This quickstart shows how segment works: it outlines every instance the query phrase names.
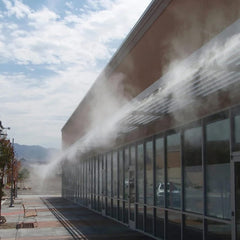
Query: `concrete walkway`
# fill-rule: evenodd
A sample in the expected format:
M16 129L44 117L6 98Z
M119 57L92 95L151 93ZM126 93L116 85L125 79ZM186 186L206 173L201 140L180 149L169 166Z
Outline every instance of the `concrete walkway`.
M54 196L49 197L43 196L26 196L21 195L16 201L15 199L14 207L9 208L9 201L6 201L2 206L2 215L7 218L7 222L0 226L0 240L12 240L16 239L23 240L58 240L62 239L67 240L77 239L86 240L122 240L126 239L137 240L151 240L153 239L140 233L133 231L119 223L97 214L87 209L70 202L60 197ZM24 212L22 204L23 202L28 210L35 211L37 212L37 216L27 217L24 218Z

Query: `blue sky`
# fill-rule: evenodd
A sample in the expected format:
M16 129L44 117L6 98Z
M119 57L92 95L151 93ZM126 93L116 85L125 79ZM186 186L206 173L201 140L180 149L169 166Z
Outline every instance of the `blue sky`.
M0 101L1 105L0 116L3 125L11 127L8 136L20 144L33 145L41 145L47 147L61 147L61 129L109 60L151 1L147 0L82 0L74 1L52 0L0 0Z

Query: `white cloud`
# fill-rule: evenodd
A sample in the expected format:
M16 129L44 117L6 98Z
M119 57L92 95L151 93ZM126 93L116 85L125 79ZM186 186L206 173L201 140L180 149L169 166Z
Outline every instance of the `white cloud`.
M8 16L10 16L14 15L18 18L22 18L31 13L29 12L31 12L29 7L21 2L22 1L15 0L12 2L8 0L2 0L6 7Z
M72 1L71 1L67 2L66 1L65 5L72 10L73 8L74 10L73 3Z
M39 76L29 77L23 73L0 73L0 81L1 91L0 100L1 106L0 119L12 128L9 133L16 138L16 142L27 144L39 144L47 146L60 146L60 130L94 81L101 70L98 66L98 61L109 61L115 46L109 45L113 41L123 39L130 30L148 4L151 0L111 0L87 1L88 9L78 14L69 12L75 3L70 1L65 4L69 7L67 14L60 15L45 6L37 10L29 7L19 0L2 0L6 7L6 11L0 11L0 15L4 15L4 20L0 24L0 45L1 63L13 62L19 66L27 66L34 71L34 65L41 65L55 72L55 76L48 76L40 81Z
M16 137L18 142L26 144L39 144L47 146L56 146L56 142L60 146L60 131L64 124L87 91L97 76L97 73L89 72L84 72L72 68L52 78L47 78L45 82L40 86L31 85L33 81L37 81L37 79L26 79L25 75L21 74L13 76L6 76L0 75L0 83L2 91L1 92L0 102L5 102L1 107L0 118L3 122L8 124L11 128L9 134ZM85 81L79 80L79 74L84 80ZM71 82L67 80L71 78Z

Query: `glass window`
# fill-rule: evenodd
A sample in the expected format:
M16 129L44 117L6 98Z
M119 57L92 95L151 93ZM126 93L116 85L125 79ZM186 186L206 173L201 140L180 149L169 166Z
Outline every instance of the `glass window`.
M119 164L118 162L119 166L119 198L121 198L122 200L123 196L123 151L121 150L119 150Z
M95 156L92 160L92 185L93 183L92 192L94 194L96 194L96 181L97 183L96 178L96 161Z
M208 220L207 221L207 229L206 240L231 240L231 225L229 224L222 223L214 221Z
M137 205L137 229L144 230L143 228L144 214L144 206L142 205Z
M131 166L135 166L136 159L136 155L135 146L131 146L130 151L131 154L130 163Z
M117 200L115 199L113 199L112 213L112 217L116 219L117 217Z
M167 191L167 205L171 208L175 208L180 209L181 205L181 162L180 141L180 135L181 134L177 133L176 134L168 135L167 138L167 185L165 188Z
M164 210L160 209L156 209L156 224L155 222L156 226L155 225L156 232L156 236L159 238L164 239L164 221L165 215Z
M87 163L87 183L88 181L87 188L87 203L89 206L90 202L90 196L91 182L91 175L90 166L90 162L88 158Z
M164 179L164 139L162 138L156 138L155 143L156 164L155 171L156 181L155 179L156 187L155 185L156 193L156 205L160 206L164 206L164 191L165 193L164 184L165 180Z
M146 153L145 157L146 165L145 172L146 170L146 203L152 205L153 205L153 169L153 141L147 141L146 144Z
M184 131L183 159L184 173L184 192L185 210L189 211L202 213L203 209L203 181L202 158L202 127L196 127Z
M103 195L106 196L107 194L106 181L107 177L106 179L107 175L106 160L106 155L103 155L102 162L102 185Z
M98 196L97 201L98 201L97 204L97 209L100 213L102 209L101 206L101 197Z
M177 213L172 212L168 212L167 217L168 215L167 222L167 239L170 240L181 240L181 215Z
M123 203L120 199L118 207L118 219L119 221L123 221Z
M235 205L236 209L236 219L237 235L237 240L240 240L240 162L236 162L235 165L235 190L236 198L235 202L236 206Z
M137 201L141 203L144 203L144 159L143 144L139 144L137 147Z
M112 174L113 174L112 178L113 190L113 197L117 197L118 189L118 180L117 176L118 178L117 174L118 170L117 167L118 165L117 152L113 152L113 169Z
M235 116L234 120L235 124L235 142L239 144L240 144L240 115L236 116Z
M238 114L234 116L234 151L240 151L240 116L239 109L237 113L235 114Z
M222 218L230 218L230 149L229 144L230 132L229 119L224 119L207 124L206 129L206 136L207 140L206 145L206 180L207 208L207 214L211 216Z
M102 161L100 154L98 157L98 194L101 195L102 193L102 185L101 187L102 183L102 164L101 159Z
M96 174L96 178L95 182L96 186L96 194L99 194L99 164L98 157L94 158L96 159L96 166L95 164L96 168L95 170Z
M152 207L146 207L145 210L146 208L146 212L145 227L145 231L151 234L153 233L153 209Z
M128 216L128 212L129 206L127 201L125 201L124 204L124 213L123 211L124 215L124 223L128 223L128 218L129 218Z
M202 240L203 238L203 222L201 218L185 215L184 220L184 240Z
M135 217L135 204L136 198L135 181L135 159L136 155L135 150L135 146L131 146L130 150L131 156L130 160L131 158L130 164L131 162L131 168L129 170L129 192L130 208L129 206L130 212L130 220L133 221L134 221Z
M112 207L111 198L107 198L107 209L106 214L109 216L111 216L111 209Z
M125 180L124 178L124 199L127 200L128 200L129 192L129 148L125 148L124 151L124 170L125 168L124 176Z
M111 153L108 153L107 156L107 195L110 196L111 196L111 182L112 184L111 178L112 162Z

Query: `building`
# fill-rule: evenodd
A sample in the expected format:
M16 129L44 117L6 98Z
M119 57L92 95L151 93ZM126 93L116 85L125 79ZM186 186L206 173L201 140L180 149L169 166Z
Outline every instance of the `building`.
M74 150L75 161L65 161L63 168L63 180L62 191L63 197L67 198L157 239L175 239L240 240L240 57L240 1L236 0L161 0L154 0L147 9L103 71L91 89L64 126L62 130L63 147Z

